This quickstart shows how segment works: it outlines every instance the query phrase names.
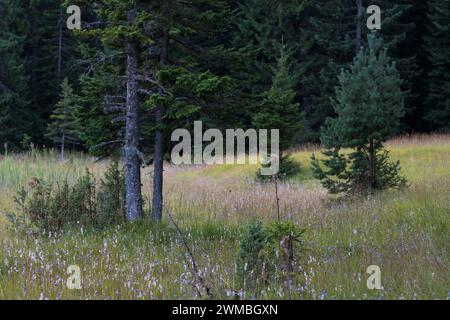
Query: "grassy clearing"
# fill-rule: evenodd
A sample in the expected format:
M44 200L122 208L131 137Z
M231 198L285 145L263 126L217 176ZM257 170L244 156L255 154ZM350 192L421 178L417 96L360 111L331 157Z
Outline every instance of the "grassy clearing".
M443 135L396 138L388 143L392 158L401 161L403 172L411 184L408 190L383 192L369 199L357 199L342 202L332 198L310 177L309 164L312 148L295 152L294 157L302 164L303 170L299 176L280 186L281 208L284 216L307 228L305 249L295 253L299 257L295 267L293 298L326 299L402 298L447 299L450 290L449 255L450 189L450 137ZM86 156L73 153L66 162L58 162L56 154L35 152L27 155L8 156L0 162L0 299L44 298L53 299L147 299L200 298L192 286L197 286L184 249L173 228L166 221L167 227L154 228L147 222L112 228L101 233L84 230L77 226L58 237L35 237L18 234L6 228L6 220L1 213L14 211L13 195L21 185L27 185L31 178L57 182L66 177L72 181L83 174L86 166L99 178L105 170L108 162L95 163ZM254 183L255 166L201 166L197 167L168 167L165 173L166 210L171 211L185 233L205 279L212 287L216 298L232 298L240 289L236 281L236 263L238 255L238 240L245 224L256 217L268 222L276 219L276 205L273 185ZM72 264L80 265L82 272L82 291L71 291L66 288L67 267ZM367 290L365 268L374 264L381 267L383 290ZM280 282L265 287L259 298L288 298L284 285ZM151 186L151 172L146 168L143 172L144 189L148 208Z

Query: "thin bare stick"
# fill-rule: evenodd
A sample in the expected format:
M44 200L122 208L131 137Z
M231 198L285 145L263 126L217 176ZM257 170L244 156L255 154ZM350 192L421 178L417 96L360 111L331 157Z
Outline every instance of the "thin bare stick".
M292 273L293 275L293 263L294 259L293 246L293 239L291 235L287 235L289 236L283 238L280 244L283 248L285 252L286 258L284 269L287 274L286 284L289 300L292 300L291 291L293 280ZM280 209L280 201L278 189L278 176L275 176L275 190L277 210L278 222L281 222Z
M179 227L170 213L168 211L168 215L176 229L179 236L189 256L192 268L197 278L197 280L204 289L206 293L207 296L212 299L213 298L213 294L211 289L205 282L204 278L201 276L199 271L195 260L191 250L182 232ZM201 299L201 294L198 290L198 292L200 296Z
M276 198L277 212L278 222L282 221L281 220L280 213L280 206L279 202L280 200L278 190L278 176L276 176L275 179L275 188Z

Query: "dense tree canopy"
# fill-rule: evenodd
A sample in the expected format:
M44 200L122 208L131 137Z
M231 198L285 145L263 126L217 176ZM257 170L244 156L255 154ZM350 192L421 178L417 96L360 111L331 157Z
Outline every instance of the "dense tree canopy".
M275 1L229 0L217 1L197 0L188 4L182 1L121 2L117 1L72 1L64 5L75 4L81 6L83 32L106 31L97 40L78 37L64 25L68 16L60 0L25 1L1 0L0 7L2 12L0 54L2 63L1 74L1 141L18 147L24 135L30 136L35 144L52 145L45 134L53 107L58 102L60 83L66 76L73 84L75 93L85 98L83 105L90 105L83 114L83 147L97 153L116 151L114 144L101 144L115 139L120 142L120 116L112 113L105 114L103 106L105 94L114 95L124 88L119 75L125 72L123 64L118 64L123 39L131 30L126 27L126 10L135 5L139 6L135 39L142 68L150 69L160 57L157 48L164 28L170 37L167 66L157 74L173 81L175 75L187 71L207 76L229 77L229 96L222 99L220 108L206 93L200 116L198 104L186 103L180 100L166 101L166 117L178 116L187 112L202 118L211 126L222 128L229 126L243 127L250 126L264 98L264 93L272 86L272 70L277 65L280 43L284 44L291 59L291 76L295 99L305 116L305 129L296 141L317 141L326 118L335 115L330 101L341 68L349 66L360 46L365 46L366 35L371 32L364 26L367 18L366 7L375 4L381 7L382 28L378 32L384 40L390 57L396 62L402 81L402 88L405 93L405 115L401 120L401 130L412 131L448 130L448 49L448 1L430 1L418 4L407 1L376 0L372 1L309 1L303 0ZM151 111L140 119L145 123L142 134L148 138L143 140L143 148L152 154L154 145L150 142L155 131L148 124ZM187 88L181 88L179 84L170 88L185 96ZM16 119L22 114L13 128L8 119ZM187 121L171 122L175 127ZM106 49L101 55L97 54L100 48ZM200 83L191 79L183 83Z
M428 1L428 34L425 36L426 50L431 67L429 70L427 79L428 85L428 95L426 103L429 107L427 112L426 119L430 124L431 128L444 131L450 131L450 51L448 50L450 46L450 1Z

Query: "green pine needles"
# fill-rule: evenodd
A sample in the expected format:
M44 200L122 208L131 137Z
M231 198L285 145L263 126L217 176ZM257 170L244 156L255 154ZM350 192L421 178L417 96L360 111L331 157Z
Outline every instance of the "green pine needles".
M337 117L329 119L322 129L321 140L326 149L323 153L326 158L320 162L313 154L312 164L315 177L321 180L323 186L328 189L330 193L361 193L390 188L398 188L406 185L406 180L400 176L400 167L399 162L393 163L389 161L389 152L383 148L383 142L397 133L401 118L404 114L404 94L401 89L401 80L395 65L391 61L382 45L382 41L374 36L369 36L368 48L361 50L358 54L349 70L343 71L339 77L339 85L336 89L335 97L332 101ZM348 152L341 152L343 148L352 150Z
M73 89L67 78L61 83L61 89L60 100L55 106L53 113L50 117L51 121L48 126L48 130L47 137L51 139L56 144L60 144L61 152L60 158L64 161L65 155L65 146L77 144L80 142L78 129L80 128L76 114L79 108L77 101L78 97L74 94Z
M280 130L280 170L277 176L283 178L287 178L296 174L300 169L298 164L290 158L286 151L294 145L294 139L299 133L302 128L302 119L303 115L300 109L300 104L295 101L296 92L294 90L294 83L292 75L290 71L291 67L287 50L282 43L280 51L280 55L273 73L272 85L270 89L263 93L263 99L260 110L253 118L253 123L256 128L264 129L265 128L275 128ZM263 181L265 177L258 173L257 177Z

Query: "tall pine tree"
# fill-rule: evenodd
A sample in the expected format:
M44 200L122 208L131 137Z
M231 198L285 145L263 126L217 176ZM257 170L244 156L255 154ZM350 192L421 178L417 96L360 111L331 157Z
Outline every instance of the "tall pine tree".
M31 135L36 143L46 143L45 134L49 117L52 112L52 107L58 102L61 82L66 76L73 84L78 77L77 50L77 43L71 31L66 28L66 11L62 0L28 0L21 2L25 12L24 21L27 27L26 36L23 43L26 60L26 71L29 76L27 85L31 102L30 113L33 118L31 130Z
M79 133L80 127L76 115L79 108L77 98L73 91L73 89L67 78L62 81L61 88L60 100L55 106L54 110L50 116L51 122L49 123L47 136L56 144L60 146L61 153L60 154L60 159L65 160L65 148L70 145L75 145L79 143Z
M290 162L285 152L293 145L294 139L301 127L301 115L299 103L294 102L296 94L293 88L293 81L290 69L289 57L284 46L281 46L280 54L275 68L271 87L264 95L263 101L259 112L255 114L253 123L256 128L265 129L280 129L280 170L279 175L284 176L291 173L284 170L287 166L285 164Z
M404 114L404 94L401 89L401 80L395 64L391 62L381 40L372 35L369 38L368 47L359 52L349 70L341 72L335 98L333 104L337 117L328 119L325 126L322 130L321 140L326 149L324 153L327 158L321 162L327 169L322 168L315 156L312 161L314 174L331 193L342 193L371 192L375 190L401 186L405 185L405 180L399 174L399 163L393 163L389 162L388 152L383 148L383 142L398 132L401 118ZM353 150L348 154L341 153L341 148L349 148Z
M96 28L80 32L89 38L88 47L84 50L90 58L90 66L83 80L83 90L88 96L82 97L86 101L95 101L96 97L88 97L92 93L98 93L93 85L100 77L107 81L113 90L106 96L104 109L109 112L118 112L117 119L125 120L125 127L113 141L103 141L103 144L119 141L124 143L125 174L127 201L127 216L131 221L142 216L140 169L140 164L146 164L149 153L154 166L152 216L155 221L161 220L162 214L163 163L170 137L168 133L173 128L186 126L189 121L202 114L211 115L220 97L217 93L229 86L229 78L219 74L225 69L218 64L217 56L225 51L217 44L218 40L211 35L221 35L229 24L231 14L226 5L221 1L199 0L188 3L181 1L136 1L125 3L110 0L97 3L91 11L95 17L90 25L96 24ZM89 109L101 117L97 100L96 104ZM95 126L108 124L102 120L91 123ZM225 114L220 109L216 114Z
M408 13L412 6L407 1L377 0L370 1L362 0L327 0L319 2L314 1L308 6L306 22L300 31L305 34L304 43L311 44L305 48L303 58L310 63L305 64L305 74L301 79L301 94L306 120L306 132L305 140L318 140L320 128L324 123L326 118L334 115L334 110L329 98L333 95L337 77L341 69L348 67L361 47L367 47L366 36L372 32L365 26L368 16L365 11L369 5L378 5L381 10L382 25L380 30L375 32L384 39L390 55L396 63L403 81L402 88L405 92L411 89L413 79L419 75L414 55L409 48L404 47L405 39L414 29L414 23L407 19ZM406 97L405 106L407 114L414 115L416 104L412 90ZM406 123L403 127L407 127Z
M301 91L300 80L308 63L301 55L309 45L300 30L305 16L305 10L308 0L291 0L287 1L271 0L250 0L248 1L239 1L238 7L237 28L234 32L233 42L240 57L240 66L238 73L234 75L242 89L243 101L240 102L246 112L243 117L253 118L253 114L258 113L264 91L269 91L272 85L273 70L276 66L280 51L280 42L282 41L291 58L290 63L293 67L290 71L293 91ZM296 95L295 102L299 102L300 98Z

